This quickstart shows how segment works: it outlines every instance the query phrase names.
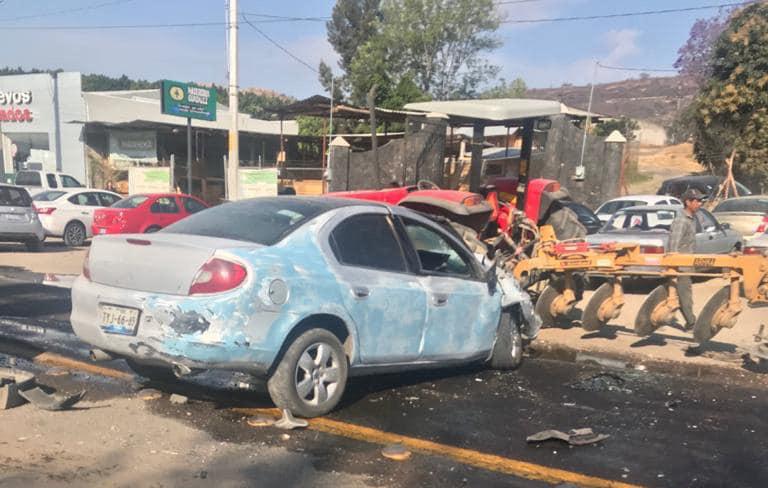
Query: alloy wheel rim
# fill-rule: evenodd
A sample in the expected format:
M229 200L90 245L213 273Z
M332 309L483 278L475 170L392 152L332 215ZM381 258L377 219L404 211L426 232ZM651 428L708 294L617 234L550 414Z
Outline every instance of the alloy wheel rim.
M77 243L81 242L83 239L83 231L79 226L75 225L69 228L68 233L69 240L72 242Z
M294 387L301 401L311 406L321 406L329 401L339 388L341 371L340 366L340 359L336 351L326 343L318 342L310 345L302 352L297 363L294 379Z

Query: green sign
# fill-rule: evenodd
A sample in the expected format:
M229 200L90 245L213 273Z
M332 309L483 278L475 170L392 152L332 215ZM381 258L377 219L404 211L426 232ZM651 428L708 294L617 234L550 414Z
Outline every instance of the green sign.
M163 80L162 85L162 93L161 112L164 114L211 121L216 121L216 116L217 98L215 89L196 86L188 83L167 80Z

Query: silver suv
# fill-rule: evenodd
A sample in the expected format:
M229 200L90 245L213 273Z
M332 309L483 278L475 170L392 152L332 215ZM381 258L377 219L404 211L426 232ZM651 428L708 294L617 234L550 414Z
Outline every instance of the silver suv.
M45 235L44 230L32 204L32 200L26 189L16 186L0 184L0 242L23 242L29 251L41 251Z

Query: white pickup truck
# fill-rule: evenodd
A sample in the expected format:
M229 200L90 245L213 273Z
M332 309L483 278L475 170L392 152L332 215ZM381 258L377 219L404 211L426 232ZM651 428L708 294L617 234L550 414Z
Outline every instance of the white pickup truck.
M68 192L84 188L86 187L72 176L64 173L39 171L33 170L21 170L16 174L15 181L15 185L24 187L32 197L33 196L44 191L52 190L56 190Z

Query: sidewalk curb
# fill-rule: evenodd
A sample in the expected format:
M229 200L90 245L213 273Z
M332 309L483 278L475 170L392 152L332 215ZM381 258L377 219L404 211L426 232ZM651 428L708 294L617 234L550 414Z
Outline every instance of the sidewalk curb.
M10 281L21 283L34 284L64 288L71 288L72 284L78 275L71 274L42 273L29 271L25 269L5 266L0 266L0 278Z
M744 352L742 363L702 364L694 364L676 360L652 358L634 353L619 353L589 350L582 350L568 345L546 341L534 341L530 347L530 353L532 357L542 359L550 359L576 363L588 363L597 364L611 369L643 371L656 374L677 375L696 378L722 381L726 378L768 384L768 367L759 364L750 359L748 350Z

